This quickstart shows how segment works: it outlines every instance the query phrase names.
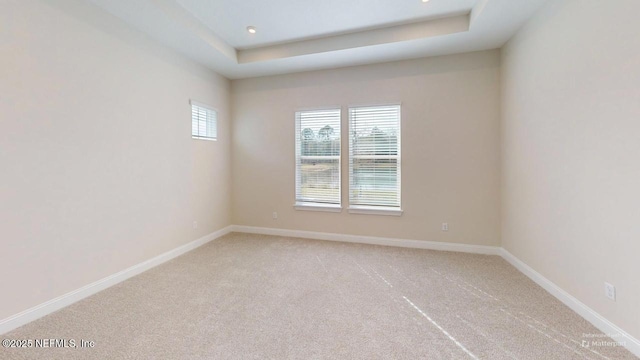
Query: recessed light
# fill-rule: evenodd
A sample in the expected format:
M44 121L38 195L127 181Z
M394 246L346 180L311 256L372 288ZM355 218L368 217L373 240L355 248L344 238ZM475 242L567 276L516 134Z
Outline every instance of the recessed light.
M246 28L249 33L254 34L256 33L256 28L253 26L249 26Z
M430 0L422 0L423 3L426 3Z

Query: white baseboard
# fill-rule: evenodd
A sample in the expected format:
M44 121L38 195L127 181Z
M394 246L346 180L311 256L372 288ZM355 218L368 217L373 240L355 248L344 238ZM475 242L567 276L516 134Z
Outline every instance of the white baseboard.
M344 242L368 244L423 249L459 252L492 255L499 255L500 248L496 246L473 245L428 241L390 238L342 234L283 229L233 225L232 231L237 232L302 238L311 239Z
M238 232L304 238L322 240L390 246L481 254L500 256L551 294L588 321L605 334L620 334L614 341L624 341L627 349L640 358L640 341L615 325L556 285L503 248L494 246L473 245L365 236L271 228L231 225L196 240L129 268L14 315L0 321L0 334L6 333L14 329L58 310L170 260L231 232Z
M272 228L232 225L232 231L237 232L302 238L346 242L370 244L413 248L460 252L494 255L499 255L512 265L570 308L588 321L605 334L620 334L613 340L625 343L625 347L636 356L640 356L640 341L615 325L550 281L510 253L501 247L435 242L429 241L411 240L329 233Z
M617 342L624 342L625 348L640 358L640 341L629 334L608 320L568 293L523 262L505 249L500 247L500 255L508 262L552 295L592 324L601 331L606 334L615 334L616 336L613 340Z
M232 226L228 226L222 229L143 262L85 286L26 310L2 320L0 320L0 334L6 333L18 327L45 316L105 289L121 282L181 255L231 232Z

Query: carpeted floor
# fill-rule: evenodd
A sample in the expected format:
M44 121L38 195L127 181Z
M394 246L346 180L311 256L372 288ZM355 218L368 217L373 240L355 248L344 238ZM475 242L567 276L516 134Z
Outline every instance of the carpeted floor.
M10 339L75 339L77 348L0 349L1 359L369 359L636 359L621 347L599 346L591 341L614 341L608 338L599 338L599 331L497 256L488 256L233 233L55 313L1 336ZM79 348L80 339L95 341L95 347ZM583 348L583 340L592 345Z

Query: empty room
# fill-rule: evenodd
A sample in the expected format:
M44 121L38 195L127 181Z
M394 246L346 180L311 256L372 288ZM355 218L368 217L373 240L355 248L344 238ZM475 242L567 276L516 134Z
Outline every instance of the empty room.
M271 0L0 0L0 359L640 359L640 29L638 0Z

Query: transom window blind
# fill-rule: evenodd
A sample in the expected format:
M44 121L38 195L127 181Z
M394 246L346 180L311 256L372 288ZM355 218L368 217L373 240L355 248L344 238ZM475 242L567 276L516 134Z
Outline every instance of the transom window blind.
M296 204L301 205L309 204L330 205L340 205L340 149L341 109L330 109L328 110L300 111L295 113L296 131Z
M191 102L192 110L192 138L194 139L217 140L217 111L210 107L192 100Z
M400 208L400 176L401 172L400 129L401 109L400 105L355 107L349 108L349 123L350 127L349 140L350 206L356 206L391 207Z

